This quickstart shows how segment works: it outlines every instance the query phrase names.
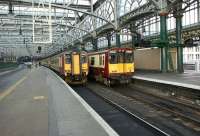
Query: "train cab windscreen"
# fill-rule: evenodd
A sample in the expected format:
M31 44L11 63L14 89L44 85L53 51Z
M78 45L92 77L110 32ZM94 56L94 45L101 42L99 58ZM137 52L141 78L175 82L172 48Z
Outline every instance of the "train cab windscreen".
M125 54L125 60L124 58L125 62L126 63L133 63L133 51L126 51Z
M133 61L133 52L130 50L126 51L119 51L121 52L114 51L110 51L110 55L109 58L110 64L125 63L132 63Z
M82 65L83 63L87 63L87 59L86 55L82 55L81 57L81 61Z
M118 63L117 59L118 57L117 58L118 55L116 51L110 51L110 55L109 58L110 64L117 64Z
M69 54L65 54L65 63L67 64L71 64L71 55Z

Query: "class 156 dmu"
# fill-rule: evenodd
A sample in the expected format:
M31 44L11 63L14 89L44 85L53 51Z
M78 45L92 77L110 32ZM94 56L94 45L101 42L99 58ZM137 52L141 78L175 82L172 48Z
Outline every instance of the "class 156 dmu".
M71 51L67 52L64 52L60 54L44 59L41 62L41 64L52 69L58 73L64 78L67 83L72 84L84 84L87 82L88 68L89 68L88 63L87 52L81 51Z

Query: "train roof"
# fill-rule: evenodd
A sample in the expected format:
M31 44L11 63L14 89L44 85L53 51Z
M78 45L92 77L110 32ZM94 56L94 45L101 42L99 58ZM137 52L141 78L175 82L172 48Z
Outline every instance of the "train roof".
M133 48L130 48L126 47L122 48L114 47L116 48L112 48L101 51L89 52L88 55L92 55L97 54L108 52L112 50L133 50Z

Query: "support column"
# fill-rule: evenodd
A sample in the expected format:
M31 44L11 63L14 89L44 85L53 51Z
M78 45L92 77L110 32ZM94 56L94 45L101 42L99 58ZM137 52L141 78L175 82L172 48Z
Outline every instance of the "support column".
M119 32L116 32L116 47L121 47L120 36Z
M169 14L165 13L160 13L160 40L162 45L161 52L161 71L165 73L166 72L168 71L168 44L167 46L168 42L167 27L167 15Z
M108 49L112 48L111 47L111 35L109 34L107 34L106 39L107 37L108 45Z
M85 50L85 46L84 43L81 43L80 46L80 50L83 51Z
M198 24L200 21L200 1L198 0L197 1L197 14L198 18L197 16Z
M119 24L120 20L119 22L120 17L120 13L121 1L119 0L114 0L114 16L115 26L116 40L116 47L121 47L120 36L120 28Z
M181 37L182 29L182 14L180 13L176 13L175 17L176 19L176 43L178 47L177 48L177 70L179 73L183 73L184 72L183 65L183 47L181 46L182 42L182 35Z
M131 42L132 44L132 48L135 49L135 44L137 39L136 28L134 23L133 22L130 26L130 30L132 34L132 38Z
M11 0L10 0L8 4L8 6L9 14L13 14L13 6L11 2Z
M137 40L137 36L134 32L132 35L131 44L132 42L132 48L135 49L135 45Z
M96 51L98 50L98 43L97 38L93 38L92 41L93 46L93 50Z

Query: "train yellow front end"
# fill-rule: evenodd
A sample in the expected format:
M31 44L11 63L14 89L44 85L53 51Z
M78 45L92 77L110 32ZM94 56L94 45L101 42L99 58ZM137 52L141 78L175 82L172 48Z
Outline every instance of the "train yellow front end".
M134 72L133 52L133 50L128 48L127 48L118 48L110 50L109 55L108 53L109 58L108 65L108 73L109 77L112 81L109 82L113 82L117 81L121 83L129 83Z
M65 74L65 81L70 84L85 84L87 82L88 68L87 53L85 52L78 52L72 51L74 52L66 53L65 56L65 64L64 68Z
M132 76L134 72L133 50L132 48L131 48L114 48L103 51L89 53L89 64L90 66L89 77L94 78L95 78L96 81L104 82L104 84L108 85L116 83L130 83Z

